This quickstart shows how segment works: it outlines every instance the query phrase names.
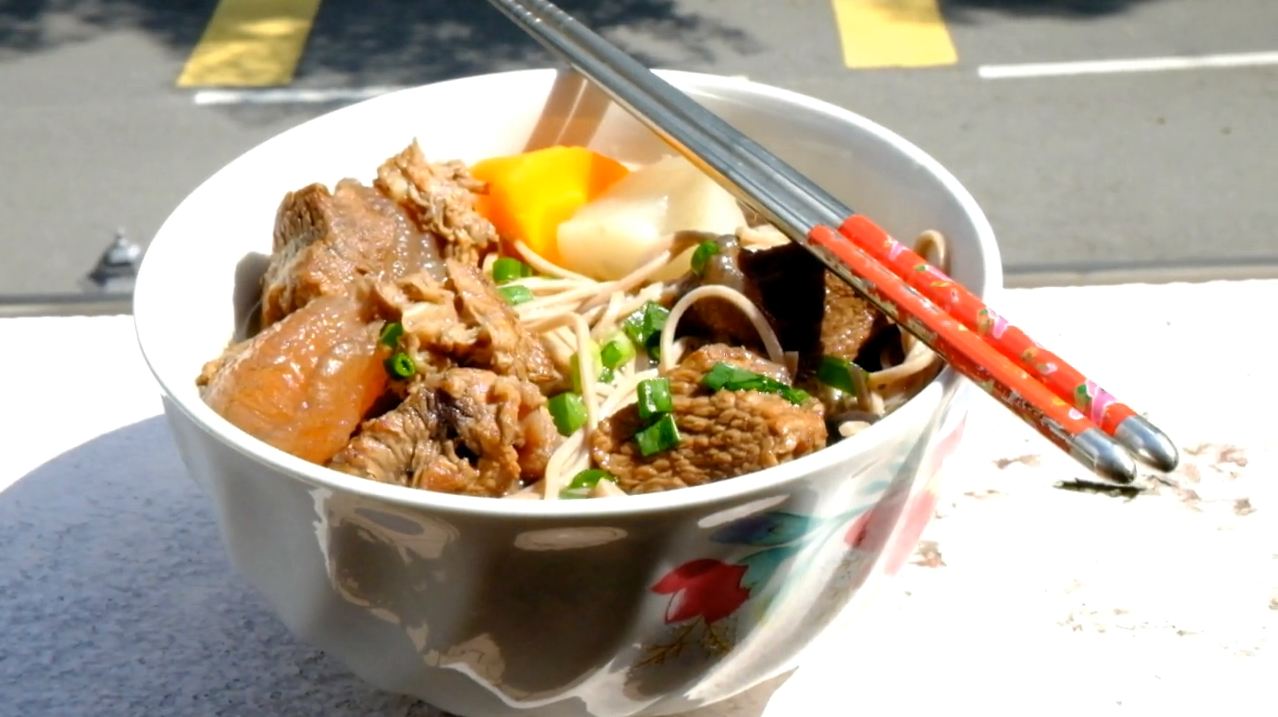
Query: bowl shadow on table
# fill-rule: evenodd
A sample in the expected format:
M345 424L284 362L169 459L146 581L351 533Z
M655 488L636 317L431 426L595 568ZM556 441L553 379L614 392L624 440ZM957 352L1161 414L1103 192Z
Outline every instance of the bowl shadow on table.
M346 716L388 714L418 717L446 717L443 713L413 699L377 691L349 673L339 662L296 640L229 566L208 501L188 478L163 417L156 416L98 437L36 468L0 494L0 596L6 608L0 616L0 715L61 714L246 714ZM789 675L784 675L726 702L689 713L687 717L753 717L762 714L770 697Z

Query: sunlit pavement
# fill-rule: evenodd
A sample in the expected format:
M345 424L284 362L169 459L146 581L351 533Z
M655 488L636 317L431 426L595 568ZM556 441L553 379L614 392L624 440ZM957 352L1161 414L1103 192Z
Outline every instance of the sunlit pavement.
M559 4L653 66L739 75L804 92L860 112L913 140L949 167L983 204L1003 244L1010 283L1027 284L1278 275L1277 145L1271 125L1278 112L1278 4L1265 0L1074 0L966 0L898 2L890 13L880 0L581 0ZM11 296L81 292L88 272L118 230L142 246L180 199L227 160L293 124L383 89L490 71L550 64L549 58L483 2L359 3L348 0L205 1L178 10L135 1L66 3L36 0L0 6L0 160L7 175L0 191L3 234L0 293Z

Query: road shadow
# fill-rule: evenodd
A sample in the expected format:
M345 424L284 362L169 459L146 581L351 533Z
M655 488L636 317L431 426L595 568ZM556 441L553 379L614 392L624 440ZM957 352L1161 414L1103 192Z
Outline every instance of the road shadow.
M377 84L417 84L490 71L551 64L549 55L486 2L469 1L368 3L357 0L325 0L321 3L307 47L298 66L298 78L318 77L328 84L359 85L372 78ZM198 41L216 5L215 0L169 3L158 0L8 0L0 4L0 60L89 39L104 30L133 29L144 31L184 57ZM763 47L756 39L709 14L687 11L671 0L561 0L560 7L651 65L686 66L710 61L717 46L747 53Z
M0 619L0 715L81 714L157 715L260 714L305 717L318 714L345 717L386 714L438 717L439 713L409 699L379 692L363 684L333 659L296 641L267 609L264 602L234 574L225 556L209 503L186 474L163 418L157 416L103 435L44 464L0 494L0 598L5 606Z
M27 53L53 49L65 45L88 41L108 29L138 29L160 39L167 45L187 51L198 41L218 0L179 0L175 3L159 0L5 0L0 5L0 61L11 60Z
M365 4L340 0L325 0L316 21L316 29L298 71L306 75L331 75L340 80L357 84L366 77L403 84L416 84L480 73L554 64L549 54L485 2L383 3L371 14ZM763 49L761 42L710 14L689 11L668 0L563 0L560 7L650 66L691 68L711 62L719 46L744 55Z
M939 0L942 14L947 21L963 23L978 21L977 14L990 12L1011 15L1088 19L1124 12L1134 6L1147 3L1153 0Z
M247 715L352 717L391 714L401 717L449 717L419 701L378 691L362 683L334 659L296 640L228 564L209 502L187 476L163 417L156 416L101 436L46 462L0 494L0 672L0 717L36 715ZM695 711L686 717L758 717L783 676L712 710Z

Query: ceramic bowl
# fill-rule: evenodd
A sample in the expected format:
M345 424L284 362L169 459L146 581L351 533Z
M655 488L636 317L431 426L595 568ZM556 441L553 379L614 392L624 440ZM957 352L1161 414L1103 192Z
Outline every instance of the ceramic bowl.
M659 140L575 76L547 69L476 76L400 91L335 111L282 133L236 159L193 191L167 219L148 250L136 287L135 318L141 348L161 388L168 420L189 472L212 500L230 559L296 636L337 657L368 682L463 715L653 715L674 713L729 697L796 665L805 646L840 614L853 631L868 589L909 554L930 511L930 485L961 432L970 392L949 369L905 406L849 441L771 469L702 487L609 500L533 502L444 495L362 480L293 458L238 430L202 403L194 382L203 362L219 354L254 300L279 201L288 190L352 176L370 182L379 163L417 138L429 159L471 161L553 143L586 144L625 160L648 161L670 152ZM799 94L734 78L663 71L663 76L903 240L931 227L945 232L952 246L952 274L985 297L1002 283L997 248L989 223L960 183L921 149L859 115Z

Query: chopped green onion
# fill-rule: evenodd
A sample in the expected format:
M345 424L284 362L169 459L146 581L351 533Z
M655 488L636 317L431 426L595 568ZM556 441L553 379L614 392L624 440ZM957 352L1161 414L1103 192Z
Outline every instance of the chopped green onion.
M609 368L605 368L600 372L599 379L601 382L611 384L616 378L614 369Z
M492 272L493 281L500 285L516 279L529 277L533 275L532 268L519 260L509 257L500 257L493 263Z
M565 392L552 397L548 402L547 407L559 433L564 436L568 436L574 433L586 422L587 414L584 402L577 393Z
M570 359L569 373L572 385L574 390L579 393L583 392L583 387L579 365L579 352L574 354ZM601 350L597 344L591 341L589 347L591 353L592 363L595 368L596 374L596 378L603 379L603 373L605 369L602 364L601 355Z
M385 324L380 334L379 339L380 343L393 348L398 344L399 339L402 335L404 331L403 325L399 322L390 322Z
M810 397L807 392L766 376L718 361L702 378L702 384L713 391L730 390L734 391L749 390L780 395L793 404L801 404Z
M637 432L634 437L641 454L646 457L677 447L681 440L678 428L671 413L667 413L651 425Z
M654 378L640 381L637 387L638 402L637 407L640 418L646 423L673 410L673 403L670 391L670 384L668 378Z
M697 276L703 276L707 264L711 257L720 253L721 249L718 243L713 240L708 240L700 243L695 250L690 261L691 269Z
M702 384L714 391L720 390L726 387L732 390L738 390L739 385L762 378L759 374L718 361L702 378Z
M503 297L507 303L513 306L517 305L530 301L534 298L532 292L526 287L517 285L499 287L498 291Z
M615 369L631 360L635 354L634 346L626 336L619 334L606 343L601 350L601 360L604 367L608 369Z
M406 379L412 376L416 370L415 364L412 358L406 353L401 351L394 354L385 361L384 365L388 373L395 378Z
M586 498L601 480L616 482L616 477L602 469L590 468L579 472L572 480L560 493L560 499L573 499Z
M623 328L626 334L636 346L642 346L646 348L650 356L656 357L659 350L660 334L665 325L670 311L655 302L649 301L640 309L631 314L623 323Z
M793 404L798 405L803 403L809 399L810 395L805 391L798 388L787 386L780 391L780 394L788 401Z
M833 356L823 356L817 370L817 377L821 382L834 388L854 396L858 394L858 383L856 373L862 370L851 362L845 359Z

